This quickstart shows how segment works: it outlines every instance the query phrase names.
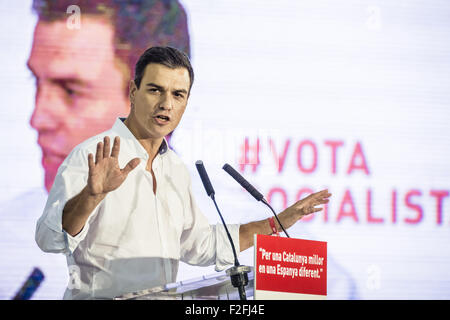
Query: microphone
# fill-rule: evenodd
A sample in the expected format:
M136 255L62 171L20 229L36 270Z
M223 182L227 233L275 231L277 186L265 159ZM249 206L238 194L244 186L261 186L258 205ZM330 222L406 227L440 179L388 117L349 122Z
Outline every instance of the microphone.
M235 249L235 247L232 239L225 222L222 215L219 210L217 204L215 200L215 192L213 188L202 161L198 160L195 164L199 173L201 179L205 189L208 196L211 197L215 205L225 229L232 248L234 256L235 262L235 266L239 266L239 263Z
M33 295L43 281L45 277L43 273L38 267L34 267L34 268L31 273L12 299L13 300L30 300Z
M261 201L270 208L279 224L280 224L281 228L288 238L290 238L290 237L285 229L281 223L277 215L274 210L267 201L261 193L255 188L238 172L232 167L228 164L226 163L223 167L223 169L246 190L258 201Z
M229 174L245 189L258 201L260 201L265 197L257 190L243 177L233 168L228 164L224 164L223 169Z
M198 160L195 164L207 194L212 199L219 214L221 220L225 229L226 233L231 245L234 257L234 267L227 270L227 274L230 276L232 285L238 289L239 295L241 300L246 300L246 296L245 287L248 283L248 277L247 273L251 271L250 267L246 266L241 266L238 260L235 247L232 239L226 224L220 211L215 200L215 192L213 188L202 161Z
M201 179L207 194L210 197L214 197L215 192L213 188L202 161L201 160L197 160L195 164L199 173Z

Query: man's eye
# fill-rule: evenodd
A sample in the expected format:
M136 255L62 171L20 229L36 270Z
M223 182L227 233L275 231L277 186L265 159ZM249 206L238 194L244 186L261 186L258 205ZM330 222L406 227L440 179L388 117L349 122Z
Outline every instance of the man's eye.
M74 96L76 93L76 91L68 87L65 87L64 89L67 95L72 96Z
M149 92L156 92L154 93L160 92L160 90L156 88L151 88L150 87Z
M79 95L79 94L78 90L74 89L72 86L63 84L61 86L67 96L71 97L75 97L75 96Z

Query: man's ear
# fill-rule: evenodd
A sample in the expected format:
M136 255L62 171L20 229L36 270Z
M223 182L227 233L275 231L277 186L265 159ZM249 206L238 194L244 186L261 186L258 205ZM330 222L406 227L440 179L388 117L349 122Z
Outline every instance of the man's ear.
M130 82L129 91L129 99L132 106L134 105L135 97L136 92L138 89L134 81L135 80L131 80Z

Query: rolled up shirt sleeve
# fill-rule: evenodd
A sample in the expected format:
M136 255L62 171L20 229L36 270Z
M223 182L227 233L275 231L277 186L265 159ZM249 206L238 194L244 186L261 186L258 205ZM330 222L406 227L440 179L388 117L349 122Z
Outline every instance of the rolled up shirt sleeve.
M185 216L185 228L181 237L181 260L189 264L205 266L215 264L215 270L220 271L224 269L228 266L234 264L234 254L224 226L222 224L210 225L207 219L197 205L193 196L191 186L189 186L189 199L187 205L188 210L186 210L188 216ZM239 242L239 224L227 224L227 227L234 244L237 256L240 251Z
M225 230L224 226L222 224L218 224L213 227L215 233L216 249L215 270L220 271L224 270L228 266L234 264L234 256L231 245ZM236 251L236 255L239 257L240 248L239 243L239 232L240 224L226 224L231 237Z
M45 252L71 254L85 237L89 228L89 221L94 214L90 215L88 220L82 230L76 236L72 236L63 230L62 225L62 214L67 201L77 195L86 186L88 174L87 153L80 150L74 150L64 161L59 168L45 206L42 216L38 219L36 227L35 238L37 245ZM93 213L97 211L101 203L100 203Z

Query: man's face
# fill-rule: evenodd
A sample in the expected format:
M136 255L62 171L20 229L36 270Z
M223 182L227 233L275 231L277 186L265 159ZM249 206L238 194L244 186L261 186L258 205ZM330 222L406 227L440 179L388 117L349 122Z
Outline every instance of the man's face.
M190 83L189 74L187 68L177 68L173 69L160 64L151 63L147 65L138 90L133 80L131 83L130 90L130 100L134 106L131 111L133 123L130 125L137 130L137 134L139 138L148 139L156 139L164 137L176 128L180 121L187 105Z
M50 190L59 166L75 146L90 137L110 128L117 117L127 115L129 111L129 100L125 93L125 87L124 70L120 70L118 62L114 54L113 39L114 28L101 18L85 17L81 29L72 30L67 28L65 21L47 22L39 21L35 29L33 44L28 64L36 79L36 87L35 108L30 121L31 126L38 131L38 143L42 149L42 162L45 172L45 188Z

